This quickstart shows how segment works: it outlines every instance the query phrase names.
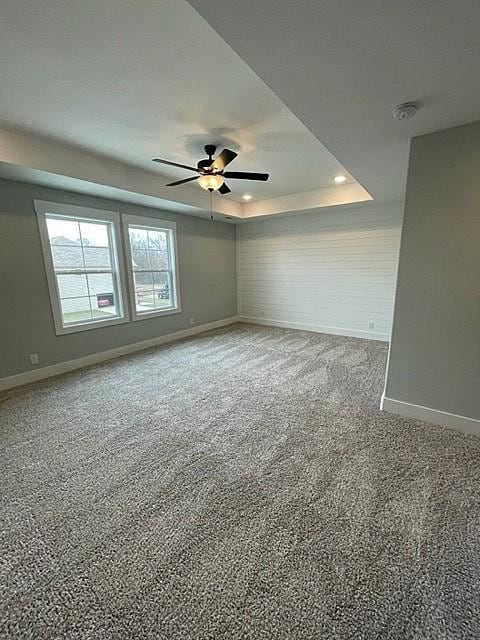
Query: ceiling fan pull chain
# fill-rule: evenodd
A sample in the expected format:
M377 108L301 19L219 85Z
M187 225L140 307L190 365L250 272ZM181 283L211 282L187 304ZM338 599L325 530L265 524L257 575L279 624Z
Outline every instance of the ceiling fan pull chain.
M210 217L211 221L214 221L213 210L213 202L212 204L213 197L212 190L209 190L210 204L210 213L211 213Z

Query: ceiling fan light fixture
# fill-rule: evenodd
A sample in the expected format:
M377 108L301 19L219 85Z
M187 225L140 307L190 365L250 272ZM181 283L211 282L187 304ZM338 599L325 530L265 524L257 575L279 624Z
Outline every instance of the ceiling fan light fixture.
M197 174L187 178L174 181L164 185L168 187L176 187L196 180L201 187L211 193L216 190L221 195L227 195L232 192L229 186L225 183L225 179L265 181L269 178L269 173L249 172L225 171L225 168L237 157L237 153L226 148L213 160L212 159L216 151L216 145L205 145L205 151L209 158L198 161L196 167L191 166L158 158L152 160L158 163L185 169ZM249 199L247 195L245 200Z
M224 181L223 176L216 174L206 174L198 177L197 181L202 188L209 191L215 191L219 189L223 185Z

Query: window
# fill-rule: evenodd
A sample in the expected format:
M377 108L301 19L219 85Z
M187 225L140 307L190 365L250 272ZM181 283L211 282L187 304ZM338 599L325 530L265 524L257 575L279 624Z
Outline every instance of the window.
M180 311L176 243L176 225L172 222L133 216L122 216L124 228L133 319L138 320L148 317L173 313Z
M118 213L39 201L35 201L35 208L37 212L55 325L57 334L68 333L127 321L128 317L124 307L125 294L119 265L121 264L120 217Z

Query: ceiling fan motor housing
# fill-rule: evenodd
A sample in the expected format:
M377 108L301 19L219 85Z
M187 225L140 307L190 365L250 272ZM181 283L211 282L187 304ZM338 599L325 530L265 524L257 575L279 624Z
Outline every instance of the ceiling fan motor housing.
M205 153L211 158L215 154L216 150L216 146L211 144L208 144L204 146Z
M208 144L204 146L205 153L209 156L209 158L198 161L197 168L205 172L209 172L212 162L212 158L216 151L216 145Z

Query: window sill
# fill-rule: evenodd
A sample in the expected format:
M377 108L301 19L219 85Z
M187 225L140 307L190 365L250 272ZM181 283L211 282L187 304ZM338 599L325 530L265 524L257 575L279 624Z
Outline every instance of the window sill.
M129 317L123 317L109 320L109 319L97 321L89 323L80 324L61 327L57 326L55 331L57 335L64 335L97 329L104 327L120 324L129 323Z
M148 312L142 314L138 314L134 312L133 317L133 321L137 321L146 320L157 317L171 315L181 313L181 309L179 306L177 307L163 310Z

